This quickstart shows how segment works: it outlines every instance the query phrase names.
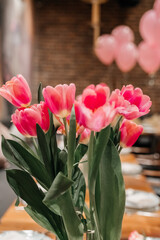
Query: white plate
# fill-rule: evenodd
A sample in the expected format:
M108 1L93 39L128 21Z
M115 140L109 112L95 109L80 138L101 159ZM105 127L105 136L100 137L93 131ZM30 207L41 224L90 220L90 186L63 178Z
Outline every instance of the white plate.
M133 175L140 174L142 170L142 167L140 165L131 163L123 162L122 163L122 173L125 175Z
M127 208L138 209L152 209L158 207L159 203L160 205L160 200L158 196L152 193L141 191L136 190L132 189L127 189L126 192L126 206Z
M41 233L36 232L31 230L26 230L22 231L7 231L0 233L0 240L50 240L52 239L48 237Z

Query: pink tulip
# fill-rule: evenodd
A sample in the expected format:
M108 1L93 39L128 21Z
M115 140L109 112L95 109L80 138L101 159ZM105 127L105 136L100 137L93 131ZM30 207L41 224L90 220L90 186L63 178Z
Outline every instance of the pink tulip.
M117 113L114 107L110 105L105 105L98 108L94 111L84 106L86 105L82 104L81 103L80 109L81 107L81 113L80 124L81 124L86 128L90 129L92 131L98 132L100 131L111 123L115 117L116 113Z
M12 114L12 121L15 126L16 126L20 133L28 137L33 136L37 136L36 128L36 124L39 124L42 129L46 132L48 131L50 123L48 109L46 104L44 103L46 102L40 102L40 104L35 104L27 108L21 108L16 110L14 114Z
M22 75L17 75L17 77L13 77L10 81L7 81L5 85L3 85L0 89L0 95L3 97L15 106L19 108L20 107L25 107L29 105L31 101L31 92L29 86L27 82L23 77Z
M119 114L124 116L127 119L131 120L147 114L148 113L149 113L152 103L150 100L149 96L143 94L142 90L139 88L135 88L131 85L126 85L128 86L123 86L121 92L118 88L114 91L112 93L109 100L110 104L114 104L116 109Z
M85 128L82 133L80 137L80 143L85 144L87 145L89 142L91 131L89 129Z
M120 128L120 134L121 132L120 141L120 145L123 147L130 147L136 142L143 130L143 127L141 125L137 125L137 124L128 120L124 119Z
M139 111L138 117L148 114L150 110L152 103L149 96L143 94L142 90L139 88L135 88L131 85L126 85L128 86L123 86L121 90L121 94L124 98L125 100L129 101L131 105L133 105L137 107Z
M93 84L88 86L89 87L85 88L82 94L82 101L86 107L94 111L105 104L109 97L110 91L109 87L105 84L104 83L94 86Z
M68 117L66 116L70 115L72 107L74 103L75 97L75 93L76 89L75 84L71 83L70 85L65 84L63 85L58 85L54 88L50 86L47 86L47 87L43 89L43 96L47 105L51 112L58 116L58 117L63 118Z
M151 44L160 43L160 20L157 16L156 12L152 9L144 13L144 14L141 18L139 26L139 30L142 37L147 43Z
M109 35L110 34L106 34L101 36L97 39L95 49L95 53L96 55L103 64L108 65L112 63L114 59L115 55L116 46L116 42L113 36Z
M125 43L132 42L134 41L134 34L132 30L127 26L123 25L122 25L115 27L112 31L112 36L114 36L119 46L120 45L121 45Z
M139 45L138 50L139 48L139 53L138 60L139 64L144 71L149 74L155 73L159 68L160 66L160 59L159 55L160 51L160 48L155 45L149 45L149 44L145 42L141 42Z
M86 88L83 92L81 96L78 97L78 101L75 102L75 106L76 118L79 124L84 126L84 127L89 129L93 131L99 132L102 129L109 125L114 118L116 114L116 110L115 110L114 106L110 105L108 101L109 100L109 96L110 90L106 84L98 84L97 86L91 85Z
M143 240L146 238L144 236L140 234L136 231L132 231L134 232L131 232L128 238L128 240Z
M129 43L124 43L124 44L120 46L117 52L116 59L116 63L119 68L122 72L127 72L131 70L135 65L137 60L137 49L135 44L131 42L127 42Z

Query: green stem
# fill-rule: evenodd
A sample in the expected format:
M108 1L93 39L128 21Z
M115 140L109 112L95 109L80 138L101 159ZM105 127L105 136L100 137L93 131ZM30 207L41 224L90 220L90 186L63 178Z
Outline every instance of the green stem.
M91 133L89 145L88 150L88 178L89 190L90 208L90 213L91 227L92 229L90 230L95 230L95 234L96 240L101 240L100 234L99 230L98 217L96 209L95 196L95 185L96 179L94 182L90 181L91 175L91 171L93 159L94 153L94 132L92 131Z
M90 139L88 147L88 183L90 180L90 174L91 166L93 158L93 154L94 144L94 133L92 130L90 137Z
M66 118L63 118L63 121L65 129L66 137L64 135L64 145L66 148L68 141L68 129L67 125Z
M98 218L98 216L96 208L95 195L95 183L93 183L92 185L92 189L91 187L89 191L90 201L90 212L91 218L92 230L95 230L95 234L96 240L101 240L100 233L99 229L100 230ZM94 221L92 224L92 220Z
M76 120L74 106L72 108L70 119L70 123L69 132L67 136L67 145L68 151L67 164L68 178L71 179L72 179L72 175L73 165L75 162L75 157L76 141ZM67 131L67 127L66 125L66 129Z
M73 165L73 167L77 165L82 164L88 162L88 160L83 161L79 162L78 162Z

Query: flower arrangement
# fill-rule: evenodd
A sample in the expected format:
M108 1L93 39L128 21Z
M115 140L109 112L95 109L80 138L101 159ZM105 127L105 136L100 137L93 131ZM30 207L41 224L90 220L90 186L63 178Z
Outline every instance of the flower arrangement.
M0 88L0 95L7 99L12 104L18 108L11 118L13 123L22 134L33 139L34 148L29 145L15 136L15 140L8 140L2 137L2 149L5 157L19 168L6 171L9 184L16 194L17 198L16 205L20 196L27 204L25 208L26 212L39 224L46 229L54 233L59 240L83 240L86 233L88 239L105 240L119 240L121 235L121 227L125 204L125 191L119 155L122 147L132 146L142 132L144 128L131 121L132 120L146 114L150 111L151 103L150 98L142 92L141 88L135 88L131 85L123 86L121 90L117 89L110 93L110 89L106 84L90 85L84 89L82 95L75 98L76 89L75 84L65 85L58 85L54 88L50 86L45 87L42 91L41 83L38 90L38 104L30 105L31 101L31 92L26 80L20 75L13 78ZM88 186L86 186L84 175L80 167L86 160L82 159L87 154L88 170ZM64 134L64 147L61 149L57 143L57 133ZM86 190L89 192L89 202L85 202ZM55 126L54 121L55 117L59 125Z

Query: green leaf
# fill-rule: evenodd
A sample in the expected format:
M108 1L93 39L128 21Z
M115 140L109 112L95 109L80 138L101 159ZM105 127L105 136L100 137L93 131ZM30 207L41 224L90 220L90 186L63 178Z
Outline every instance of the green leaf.
M53 129L56 127L54 127L53 118L53 113L48 109L49 116L50 120L50 126L48 132L46 133L46 137L48 141L49 144L50 140L50 139L53 133Z
M32 207L28 205L26 205L28 206L24 208L27 213L31 216L33 220L39 224L39 225L43 227L49 231L53 232L53 230L52 226L46 217L42 214L38 212Z
M30 153L36 157L38 156L36 154L32 149L24 140L13 134L9 134L18 140L22 145L25 149L27 149Z
M46 194L44 201L45 202L53 202L51 201L55 200L66 192L70 187L73 183L73 181L68 178L61 172L60 171L54 180L50 188Z
M44 101L44 99L42 93L42 83L40 83L38 89L38 103L41 103L39 102Z
M61 230L63 227L62 222L60 217L56 215L45 206L42 201L45 195L44 194L38 187L34 180L32 178L28 173L21 170L16 169L14 170L8 170L6 171L8 183L17 195L21 198L30 206L27 210L33 218L38 224L42 223L44 223L40 225L51 231L55 232L60 239L65 239ZM42 216L41 220L36 219L36 216ZM46 226L44 220L44 219L46 219Z
M19 143L12 140L7 140L3 138L2 141L2 149L5 156L9 161L22 169L24 169L27 171L36 178L45 189L47 189L51 184L51 180L43 164L33 155L21 145Z
M68 239L73 240L83 240L83 225L77 215L75 211L69 190L62 195L56 199L53 203L45 201L45 205L46 203L49 208L50 204L51 204L53 207L55 203L58 207L64 223L66 231L67 231ZM52 207L51 208L52 210Z
M123 178L121 168L121 164L120 160L119 155L112 141L110 139L105 149L100 165L100 193L101 191L100 198L100 203L99 216L101 232L103 239L118 240L120 239L121 233L121 226L124 212L125 202L125 191Z
M61 210L61 213L64 223L67 233L69 239L72 240L83 240L83 225L80 220L75 211L71 197L71 196L69 191L67 191L58 199L58 203Z
M76 147L75 156L75 163L79 163L80 161L84 156L87 152L88 148L88 146L83 144L79 144L77 148Z
M51 156L52 156L51 159L52 162L51 163L54 170L54 175L56 176L59 171L58 170L58 154L59 150L57 146L56 131L57 130L53 127L55 126L53 126L52 134L50 138L50 142Z
M96 178L98 173L98 167L100 163L102 155L103 155L104 151L109 139L110 133L110 126L108 126L104 129L102 129L98 136L98 138L96 140L96 144L95 144L93 160L91 163L90 180L92 184L92 181L95 181Z
M37 211L32 207L28 205L26 205L28 206L24 208L26 212L30 215L33 220L41 226L51 232L55 232L54 233L58 238L59 239L64 240L68 240L68 238L65 230L63 224L60 225L62 226L56 226L54 230L52 225L46 216L41 213ZM61 229L58 228L61 227Z
M57 168L57 172L61 172L60 171L64 173L66 176L67 174L67 166L66 168L67 161L67 157L68 157L67 153L64 149L62 150L58 153L58 155Z
M98 175L99 167L100 162L103 155L104 151L109 139L110 133L110 126L107 126L105 129L101 130L97 136L96 140L94 142L94 138L93 133L91 133L91 137L89 145L89 151L88 149L89 154L88 158L89 166L89 186L90 206L90 213L92 229L95 229L95 232L97 240L100 240L101 238L100 234L98 212L95 196L96 180Z
M78 167L76 167L73 174L72 179L74 182L72 186L72 197L74 204L74 205L79 212L80 210L81 214L83 211L85 200L85 196L86 188L85 179L82 172L81 171Z
M67 161L68 173L68 177L71 178L72 176L72 172L75 156L76 140L76 120L74 106L72 108L70 120L70 124L68 140L68 157Z
M69 239L72 240L82 240L83 238L83 225L77 215L74 208L70 193L68 190L69 188L73 183L71 180L66 177L61 173L59 173L55 179L51 187L47 193L43 201L47 207L51 209L53 212L58 211L61 216L62 216L67 233Z
M46 206L50 208L49 209L59 215L61 215L59 207L59 205L57 205L56 200L58 198L66 192L70 187L73 183L73 181L72 181L65 176L64 177L63 173L59 172L55 179L54 180L43 201Z
M9 184L16 194L20 197L30 205L32 205L36 208L37 207L41 207L42 204L41 201L42 198L43 200L44 194L38 187L35 182L32 178L28 173L21 170L15 169L11 170L6 170L7 178Z
M36 124L37 132L37 140L38 138L39 149L41 153L44 164L49 175L53 182L54 176L54 169L52 163L52 158L48 142L47 141L46 136L42 129L41 128L38 124Z
M11 149L7 141L4 137L3 135L2 137L2 150L3 154L10 163L12 163L18 167L22 169L24 169L24 167L22 167L22 163L19 163L21 162L17 159L15 157L13 154Z

